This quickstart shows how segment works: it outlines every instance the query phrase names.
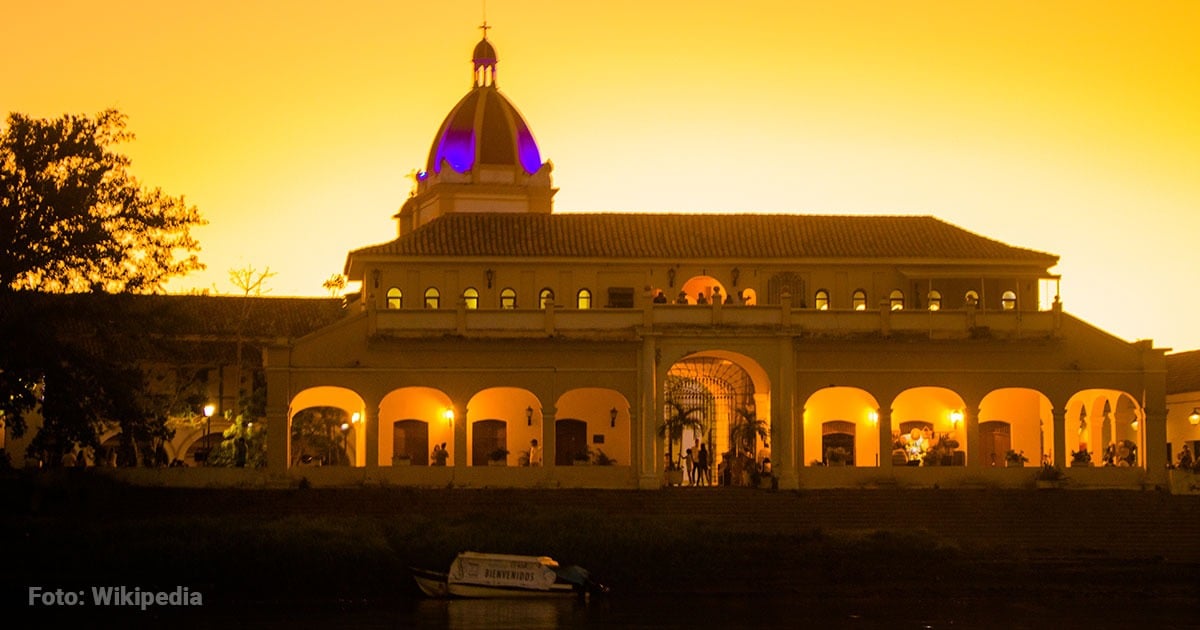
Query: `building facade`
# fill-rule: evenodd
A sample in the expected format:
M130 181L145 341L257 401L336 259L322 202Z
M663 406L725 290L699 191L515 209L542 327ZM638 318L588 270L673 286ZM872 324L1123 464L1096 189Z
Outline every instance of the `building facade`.
M269 427L268 459L273 475L332 483L365 482L412 485L650 487L671 483L706 485L758 483L763 472L781 489L841 485L1027 483L1040 462L1070 468L1080 484L1135 487L1163 482L1168 455L1165 351L1144 340L1129 344L1063 311L1053 255L997 242L927 216L599 214L554 213L552 175L523 116L496 87L497 51L485 37L473 50L471 87L440 125L413 192L397 213L397 238L349 252L344 273L362 288L349 298L343 318L306 335L264 349ZM344 466L316 466L308 446L293 440L297 418L340 412ZM711 475L697 475L703 448Z

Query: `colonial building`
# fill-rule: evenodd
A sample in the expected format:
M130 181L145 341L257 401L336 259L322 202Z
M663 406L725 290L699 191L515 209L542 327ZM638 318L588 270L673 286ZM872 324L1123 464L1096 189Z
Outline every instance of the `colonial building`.
M1037 464L1072 465L1074 483L1134 487L1163 481L1168 439L1164 350L1118 339L1065 312L1057 296L1056 255L1004 244L927 216L604 214L554 213L552 174L524 118L496 86L497 52L485 37L474 49L471 87L439 126L413 193L397 213L397 238L349 252L344 273L361 287L337 322L265 350L270 471L315 482L366 482L414 485L656 487L678 475L684 484L743 483L766 469L781 488L882 484L1031 484ZM349 466L308 466L289 426L308 409L341 409ZM714 474L693 480L667 469L698 463L702 446Z

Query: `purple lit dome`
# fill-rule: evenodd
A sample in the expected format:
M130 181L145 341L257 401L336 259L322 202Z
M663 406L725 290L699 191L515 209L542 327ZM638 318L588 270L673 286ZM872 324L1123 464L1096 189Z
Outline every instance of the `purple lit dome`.
M533 175L542 165L539 149L527 124L516 108L497 90L495 82L497 58L495 49L484 37L475 48L473 53L474 85L470 92L457 103L447 116L436 135L427 160L426 172L441 172L444 163L459 173L467 173L477 164L519 166L528 174Z

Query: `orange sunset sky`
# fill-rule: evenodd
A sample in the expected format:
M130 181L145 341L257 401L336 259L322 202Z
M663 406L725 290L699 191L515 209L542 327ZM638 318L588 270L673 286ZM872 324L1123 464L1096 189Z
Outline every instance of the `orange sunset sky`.
M1200 347L1200 1L929 0L634 1L490 0L485 12L500 59L498 85L528 119L544 157L555 163L556 211L928 214L1007 243L1058 254L1065 309L1124 339L1153 338L1159 347ZM46 117L119 108L138 139L123 146L142 182L188 198L211 224L196 231L208 270L171 283L168 290L232 292L227 271L248 265L278 272L269 282L270 295L326 295L320 283L342 269L347 250L395 238L392 218L412 187L407 173L422 166L438 124L470 86L470 56L483 15L480 0L322 2L246 0L96 2L13 0L0 14L0 110Z

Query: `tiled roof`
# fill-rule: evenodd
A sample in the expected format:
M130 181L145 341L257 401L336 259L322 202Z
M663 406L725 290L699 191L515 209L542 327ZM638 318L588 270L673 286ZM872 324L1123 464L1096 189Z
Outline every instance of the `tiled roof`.
M350 256L368 255L522 257L647 258L685 259L706 258L737 258L974 259L1036 263L1048 266L1057 263L1057 256L1001 243L928 216L863 216L755 214L652 214L599 213L531 214L462 214L447 214L394 241L353 251Z
M1166 383L1166 393L1171 394L1195 392L1200 391L1200 349L1191 351L1175 353L1166 355L1167 374Z

